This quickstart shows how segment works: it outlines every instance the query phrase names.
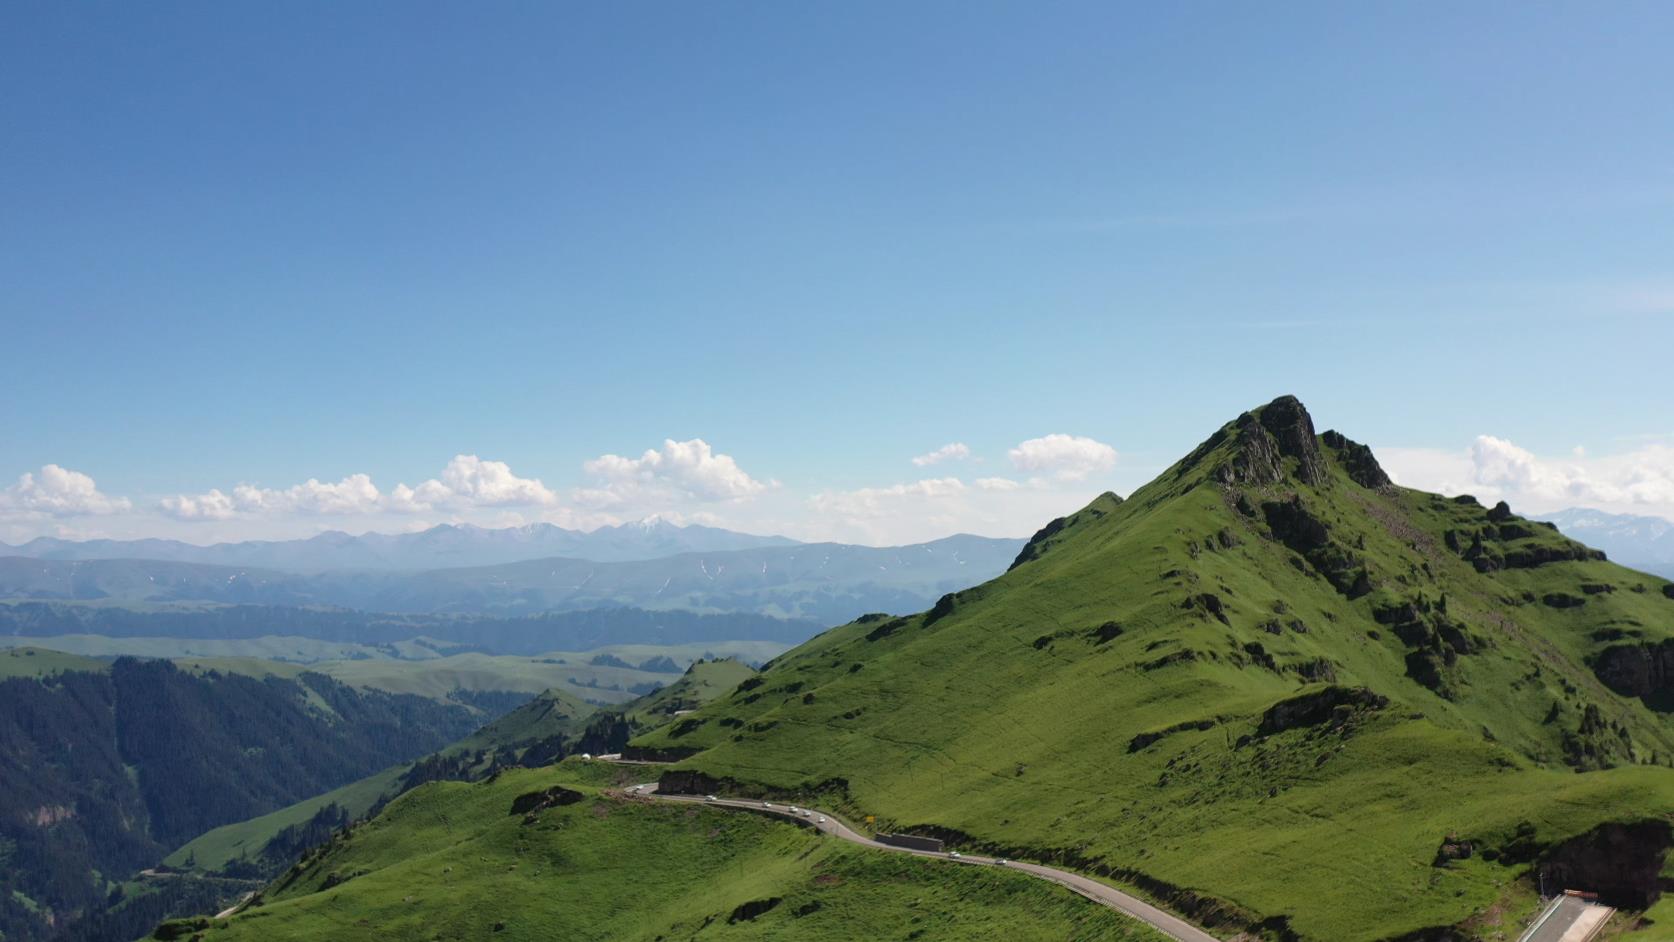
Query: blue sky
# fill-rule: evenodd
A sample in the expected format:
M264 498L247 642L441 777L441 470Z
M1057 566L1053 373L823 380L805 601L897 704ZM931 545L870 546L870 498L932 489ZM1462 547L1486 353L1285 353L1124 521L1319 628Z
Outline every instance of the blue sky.
M1674 95L1674 9L1665 4L1142 5L946 3L896 4L9 4L0 17L0 293L6 393L0 412L0 537L166 534L194 541L417 526L446 519L591 525L657 512L741 527L880 542L952 532L1025 533L1101 489L1131 490L1241 410L1293 391L1328 425L1375 445L1405 483L1502 494L1533 508L1582 504L1674 516ZM910 458L961 442L970 456L917 466ZM431 501L391 496L432 480Z

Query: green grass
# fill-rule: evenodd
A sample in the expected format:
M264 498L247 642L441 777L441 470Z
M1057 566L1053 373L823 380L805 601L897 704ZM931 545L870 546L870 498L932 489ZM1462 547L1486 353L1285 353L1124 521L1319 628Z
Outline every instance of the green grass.
M33 646L27 646L0 650L0 680L18 677L41 677L64 671L103 671L107 663L97 659Z
M736 660L723 660L696 662L672 684L636 700L626 711L629 719L643 727L654 727L673 720L676 713L692 710L735 689L745 679L756 674L755 670Z
M636 742L649 747L702 750L684 765L752 789L805 795L818 783L850 813L878 815L880 827L938 826L987 843L1215 897L1246 920L1282 918L1304 939L1363 942L1464 922L1519 898L1523 868L1481 862L1433 867L1438 845L1451 833L1497 847L1525 820L1549 843L1609 821L1638 820L1674 809L1674 723L1638 700L1615 695L1591 672L1590 661L1611 644L1674 637L1674 603L1662 593L1663 580L1594 560L1481 573L1445 545L1444 533L1488 526L1487 509L1398 488L1375 490L1358 485L1327 448L1327 478L1317 486L1299 483L1294 459L1284 481L1223 487L1214 474L1236 456L1235 434L1121 501L1105 496L1068 521L1036 559L958 597L943 617L860 623L833 629L779 658L755 682ZM1372 615L1379 604L1446 595L1448 615L1475 640L1437 692L1408 674L1408 643ZM1373 592L1351 599L1271 534L1262 511L1240 512L1296 495L1368 571ZM1368 687L1391 702L1336 731L1321 727L1257 736L1265 709L1317 688L1298 668L1326 663L1337 685ZM1563 749L1589 705L1629 734L1602 771L1575 772ZM1538 601L1549 593L1582 594L1581 585L1614 586L1564 610ZM1563 547L1563 537L1538 527L1504 548ZM1222 602L1226 624L1187 600L1207 592ZM1122 633L1101 644L1092 632L1110 622ZM1195 723L1146 745L1134 738Z
M378 647L277 636L229 641L167 638L112 638L88 634L30 638L31 646L0 651L0 676L36 676L56 670L104 670L110 658L123 655L172 659L183 669L293 678L305 671L317 671L352 686L445 699L457 691L504 691L534 694L553 688L594 703L621 704L640 696L632 688L675 682L681 675L636 669L651 658L666 657L683 667L701 658L730 657L760 662L782 653L788 646L775 642L745 640L673 645L615 645L584 652L557 651L534 656L469 653L441 656L421 639ZM625 668L591 664L593 658L609 654L635 667ZM24 639L0 639L0 649Z
M744 813L625 799L595 784L579 784L567 766L508 772L489 784L438 783L413 791L306 867L283 889L270 889L263 905L209 926L205 939L413 939L642 940L699 938L721 940L984 939L1161 942L1148 928L1054 886L1012 871L950 864L857 848L792 824ZM540 812L533 824L507 812L517 796L561 783L584 794L582 802ZM774 897L782 902L754 920L728 921L737 906Z
M255 857L264 845L285 828L306 822L319 810L334 803L344 808L352 818L361 818L383 798L392 795L411 764L391 768L362 780L265 815L217 828L176 849L164 862L173 867L184 867L189 859L197 871L215 871L244 855ZM491 723L441 752L445 755L513 746L555 735L576 736L596 709L558 688L543 692L528 704ZM646 728L671 720L669 707L695 707L731 690L754 670L734 660L698 662L668 686L628 705L627 715Z

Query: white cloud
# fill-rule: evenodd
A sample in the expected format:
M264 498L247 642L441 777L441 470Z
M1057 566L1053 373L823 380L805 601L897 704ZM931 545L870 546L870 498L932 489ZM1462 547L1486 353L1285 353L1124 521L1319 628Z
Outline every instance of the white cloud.
M951 460L964 460L970 456L970 450L968 446L959 442L953 442L944 445L930 452L911 458L912 464L919 467L924 467Z
M962 494L967 488L957 477L945 477L900 484L881 488L871 487L845 491L822 491L809 500L809 507L819 513L837 514L847 517L873 517L897 513L902 503L944 499Z
M1579 450L1562 459L1541 457L1504 438L1480 434L1466 450L1454 452L1432 449L1379 449L1380 459L1396 483L1447 494L1470 493L1487 500L1506 500L1518 509L1541 513L1576 505L1623 512L1650 512L1674 519L1674 448L1660 442L1615 455L1590 456Z
M451 460L438 479L427 480L414 489L400 483L390 494L391 509L410 511L447 507L457 508L555 505L559 498L538 479L516 477L507 463L482 459L477 456L460 454Z
M167 515L179 520L191 521L200 520L224 520L233 518L238 510L230 496L217 488L198 495L177 495L165 497L159 501L159 508Z
M1108 471L1116 464L1118 456L1116 450L1108 445L1089 438L1062 434L1051 434L1042 437L1028 440L1009 450L1008 455L1014 467L1023 472L1049 474L1063 481L1079 481L1096 472Z
M352 474L335 483L324 482L314 479L284 489L264 488L244 483L235 486L230 495L216 488L199 495L178 495L162 499L158 505L164 513L182 520L224 520L240 515L272 517L287 515L349 516L373 514L384 508L383 496L367 474Z
M967 482L952 476L855 489L821 491L803 502L801 520L780 528L804 539L850 541L879 545L893 545L923 542L961 532L978 533L993 536L1027 536L1047 521L1085 506L1097 493L1077 483L1044 478L1025 483L1001 477L981 478Z
M430 479L415 487L399 484L386 494L377 487L367 473L352 474L333 484L313 479L285 488L267 488L241 482L228 492L215 488L201 494L164 497L157 505L164 514L182 521L220 521L243 517L271 519L292 516L372 516L389 513L413 513L443 510L457 511L515 506L549 506L558 503L557 495L536 479L516 477L507 464L464 454L454 456L437 479Z
M66 517L120 513L131 509L131 503L127 498L112 497L99 491L93 478L83 473L47 463L37 472L23 472L15 484L0 491L0 516L17 517Z
M668 439L660 449L648 449L637 459L608 454L584 463L584 471L598 481L598 487L581 489L576 493L579 501L601 505L620 504L636 498L656 497L712 502L745 500L776 486L776 482L758 480L746 473L731 456L717 453L702 438L679 442Z

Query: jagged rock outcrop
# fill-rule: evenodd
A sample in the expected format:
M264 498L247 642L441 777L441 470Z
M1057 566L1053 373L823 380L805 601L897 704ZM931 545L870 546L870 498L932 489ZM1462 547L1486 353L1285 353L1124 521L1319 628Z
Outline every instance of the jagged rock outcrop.
M1674 840L1674 827L1665 821L1645 821L1636 823L1611 823L1602 825L1587 833L1559 844L1548 851L1538 867L1547 885L1554 888L1579 889L1598 893L1602 902L1626 909L1646 909L1659 898L1662 890L1660 875L1665 857Z
M1008 569L1009 571L1039 557L1065 529L1083 520L1100 518L1123 502L1123 498L1113 492L1107 491L1081 512L1073 516L1055 518L1033 535L1021 550Z
M1232 458L1217 470L1217 477L1224 484L1247 484L1259 486L1273 486L1284 478L1282 458L1276 443L1252 413L1244 413L1234 422L1234 437L1236 451Z
M1326 481L1328 472L1327 466L1320 451L1312 419L1300 401L1293 396L1286 395L1278 398L1259 410L1261 425L1277 441L1280 454L1298 460L1297 476L1305 483L1318 486Z
M508 813L513 816L520 815L531 816L544 809L572 804L580 801L584 798L584 794L559 786L553 786L547 789L524 794L515 799Z
M1329 538L1329 526L1307 508L1298 494L1287 501L1263 502L1262 510L1274 538L1303 557L1341 593L1352 599L1361 597L1372 590L1370 576L1361 557Z
M1058 517L1050 521L1030 538L1009 567L1008 571L1012 570L1025 563L1037 558L1044 549L1050 538L1062 531L1069 521L1066 517Z
M1364 687L1354 688L1331 686L1275 703L1264 712L1257 734L1263 736L1302 726L1315 726L1330 722L1339 725L1361 710L1380 709L1388 705L1388 699Z
M1321 437L1324 444L1335 452L1337 458L1343 465L1350 478L1360 485L1369 489L1380 490L1392 487L1393 483L1381 466L1369 447L1349 439L1341 433L1334 430L1327 430Z
M782 901L781 896L750 901L739 905L732 911L727 920L728 924L735 924L742 921L751 921L777 907Z
M1667 709L1674 704L1674 638L1657 644L1625 644L1606 648L1595 656L1592 666L1597 677L1613 691L1623 696L1641 698L1654 708Z
M1276 485L1286 478L1286 459L1296 460L1296 478L1303 483L1316 486L1324 485L1328 479L1328 469L1319 447L1311 418L1301 403L1294 396L1282 396L1260 409L1240 415L1231 425L1236 449L1234 455L1216 471L1216 478L1224 484Z

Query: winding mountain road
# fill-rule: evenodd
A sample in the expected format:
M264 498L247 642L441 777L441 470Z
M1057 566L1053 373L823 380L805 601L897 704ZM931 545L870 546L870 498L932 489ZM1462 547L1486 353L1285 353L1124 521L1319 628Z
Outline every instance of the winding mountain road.
M1179 942L1220 942L1214 936L1146 902L1107 885L1078 874L1032 863L1008 861L1003 866L1061 885L1080 895L1147 924ZM720 799L710 800L701 796L658 794L656 782L632 786L630 793L662 801L694 803L779 816L813 827L822 832L852 843L880 850L939 859L962 864L996 866L997 858L974 855L953 856L949 854L899 847L878 842L854 830L829 813L810 808L808 817L793 813L787 805L752 800Z

